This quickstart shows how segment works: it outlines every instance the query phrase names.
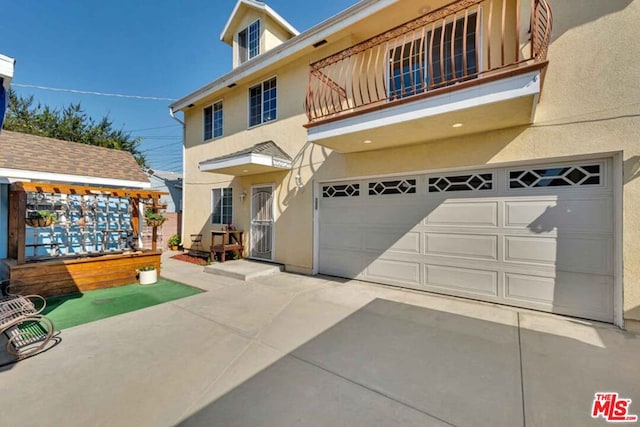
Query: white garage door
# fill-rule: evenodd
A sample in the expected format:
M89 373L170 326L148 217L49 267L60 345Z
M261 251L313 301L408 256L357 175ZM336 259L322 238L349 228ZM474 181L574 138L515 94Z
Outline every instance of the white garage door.
M610 160L593 161L464 171L321 184L319 211L319 273L388 284L611 322L613 317L613 203Z

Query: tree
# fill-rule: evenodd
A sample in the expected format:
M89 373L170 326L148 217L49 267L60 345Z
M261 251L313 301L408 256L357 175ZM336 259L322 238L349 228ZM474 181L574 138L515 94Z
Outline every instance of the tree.
M97 121L87 115L79 103L70 105L62 109L53 109L48 106L43 106L39 103L34 106L34 96L24 98L16 94L14 90L8 89L8 107L3 128L7 130L31 134L91 145L127 151L132 154L140 166L146 167L146 157L139 149L140 137L132 137L131 134L122 129L118 130L114 129L112 121L106 116Z

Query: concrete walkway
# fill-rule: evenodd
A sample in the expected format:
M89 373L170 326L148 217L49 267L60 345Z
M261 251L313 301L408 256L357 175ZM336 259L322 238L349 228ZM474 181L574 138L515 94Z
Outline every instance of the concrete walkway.
M162 276L207 290L201 294L62 331L60 343L47 352L0 370L0 393L3 397L2 426L167 426L179 424L209 426L417 426L440 425L475 426L568 426L605 425L606 421L589 417L595 392L618 392L621 397L632 399L631 413L640 414L640 338L608 325L356 282L281 273L247 282L205 273L202 267L164 258Z

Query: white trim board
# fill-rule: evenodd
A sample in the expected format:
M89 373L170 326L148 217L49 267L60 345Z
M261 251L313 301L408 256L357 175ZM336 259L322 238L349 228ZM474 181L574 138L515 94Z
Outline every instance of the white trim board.
M212 160L204 161L199 164L199 170L203 172L210 172L225 168L246 165L258 165L272 167L278 169L288 170L291 169L291 161L282 159L278 159L268 155L252 153L249 153L244 155L228 159L220 160ZM282 162L282 166L276 165L277 162Z
M150 188L152 183L147 182L107 178L55 173L33 171L17 170L4 168L0 168L0 177L8 182L25 181L47 181L60 182L77 183L110 186L119 187Z
M314 142L347 134L435 116L471 108L528 96L540 94L540 71L535 71L529 73L504 79L457 91L419 100L337 121L308 128L308 140Z

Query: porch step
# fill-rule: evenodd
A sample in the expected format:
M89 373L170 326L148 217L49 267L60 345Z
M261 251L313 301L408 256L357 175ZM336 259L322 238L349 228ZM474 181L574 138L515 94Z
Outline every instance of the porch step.
M245 281L261 277L277 274L283 271L283 266L246 260L241 260L227 261L224 263L217 262L205 267L204 271L208 273L229 277Z

